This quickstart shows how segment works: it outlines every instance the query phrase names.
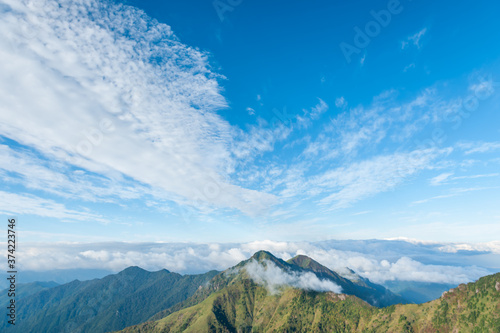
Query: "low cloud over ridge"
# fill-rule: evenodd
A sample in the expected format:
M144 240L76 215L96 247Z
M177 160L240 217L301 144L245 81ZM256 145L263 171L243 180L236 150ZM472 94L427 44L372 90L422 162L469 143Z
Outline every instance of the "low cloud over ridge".
M246 264L244 268L253 281L259 284L266 286L270 293L274 294L278 293L281 287L286 286L307 290L319 291L320 292L330 291L336 293L341 293L342 289L341 287L331 281L319 279L314 273L308 272L287 272L277 266L272 262L264 259L263 264L253 260Z
M432 243L399 240L331 241L322 242L290 242L260 241L245 243L198 244L192 243L92 243L24 244L19 250L21 269L40 271L55 269L82 268L96 268L118 271L130 266L138 266L150 270L166 269L183 274L202 273L213 269L222 271L252 256L256 251L265 250L285 260L300 254L308 256L329 268L342 274L347 266L358 274L376 283L395 280L446 283L456 284L473 281L482 276L497 272L499 268L490 264L499 262L500 254L497 242L474 244ZM457 247L462 251L453 251ZM464 252L464 248L470 249Z

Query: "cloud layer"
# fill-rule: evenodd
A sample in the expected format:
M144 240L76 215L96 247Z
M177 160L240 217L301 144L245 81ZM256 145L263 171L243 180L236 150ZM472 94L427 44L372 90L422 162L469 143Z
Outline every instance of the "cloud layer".
M135 265L151 270L156 270L164 268L181 273L201 273L212 269L225 270L250 257L259 250L266 250L285 260L300 254L309 256L327 267L340 273L346 272L345 267L353 269L356 273L377 283L394 280L447 283L455 284L472 281L480 277L500 270L500 244L496 242L477 244L432 243L407 240L371 240L367 241L332 241L312 243L304 242L286 242L264 241L236 244L155 243L103 243L81 244L76 243L42 244L25 244L19 249L20 263L23 270L43 270L74 268L93 268L117 271ZM256 269L256 274L265 280L267 275L273 273ZM290 277L281 281L295 281L298 285L302 278ZM326 285L316 282L312 286L319 288Z

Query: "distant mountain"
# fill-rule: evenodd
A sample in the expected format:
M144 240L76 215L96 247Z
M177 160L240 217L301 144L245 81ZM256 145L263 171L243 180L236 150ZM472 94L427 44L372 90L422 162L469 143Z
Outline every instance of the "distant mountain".
M457 287L457 284L441 283L422 282L412 281L385 281L384 286L393 292L403 297L412 303L419 304L431 301L440 297L443 292L451 289Z
M43 290L17 300L17 316L16 325L8 328L7 332L20 332L24 333L33 332L91 332L96 333L114 331L143 322L156 313L183 301L192 295L199 288L204 285L220 272L213 271L199 275L188 275L184 276L164 270L153 272L149 272L137 267L130 267L119 273L107 276L103 278L83 282L76 280L66 284ZM0 331L6 330L6 320L0 322Z
M248 271L248 267L253 263L257 263L267 267L272 266L293 277L302 277L307 280L314 276L315 281L330 282L341 288L344 293L341 297L350 299L357 304L365 304L365 308L372 309L365 301L375 305L389 305L407 301L379 285L374 284L350 271L355 279L351 281L306 256L298 256L287 261L278 258L266 251L259 251L250 258L223 272L214 277L205 287L200 289L189 299L153 316L148 323L136 326L137 332L144 330L148 331L161 330L162 324L157 327L155 323L164 323L164 318L175 313L184 313L185 309L191 307L209 307L215 295L222 292L225 299L234 299L235 294L247 299L253 299L258 296L267 301L268 291L265 287L254 282ZM346 294L355 295L362 299L348 297ZM244 312L249 316L253 317L258 314ZM173 327L173 331L179 330L182 325ZM282 295L286 295L290 292L287 288ZM179 318L173 317L173 321L177 322ZM301 292L296 290L291 293ZM207 313L205 308L202 313Z
M348 269L350 279L344 277L322 265L307 256L299 255L287 261L291 264L313 272L321 279L329 279L342 287L342 292L349 295L354 295L374 306L382 307L400 303L409 303L409 301L393 293L389 290L382 286L371 282L367 279L361 277L353 271Z
M48 282L52 281L61 284L67 283L77 279L81 281L94 279L97 278L102 278L115 272L99 269L56 269L58 270L42 271L37 271L23 270L21 275L19 274L17 282L25 284L35 282ZM0 280L0 289L4 289L9 286L9 282L6 280Z
M242 276L232 273L239 272L245 267L253 261L263 263L270 262L277 267L287 272L301 273L305 273L309 272L321 279L333 282L341 287L344 293L355 295L375 306L386 306L401 303L408 303L408 301L379 285L373 284L366 279L360 277L351 271L351 276L356 278L351 281L343 277L308 257L300 255L291 259L287 262L277 257L266 251L258 251L249 259L241 262L234 267L230 268L214 277L206 287L199 290L189 299L153 316L150 320L158 320L173 312L189 306L194 305L202 301L213 293L230 284L235 279L240 279Z
M461 284L457 287L446 292L439 298L430 302L418 305L413 304L390 306L375 313L364 327L376 327L375 332L488 332L500 332L500 273L480 278L477 282L466 284Z
M271 276L281 281L285 281L274 268L295 277L302 273L315 272L317 277L342 284L346 282L339 275L309 258L302 256L294 258L287 262L274 257L270 253L261 251L257 253L250 259L216 276L206 287L199 290L176 311L161 319L126 328L121 333L174 332L366 332L500 332L500 273L482 278L476 282L460 286L444 294L441 298L425 304L402 304L381 308L375 307L355 296L330 292L321 292L288 287L284 287L277 293L270 292L266 285L251 278L252 263L256 262L265 267L273 267ZM377 290L376 286L366 280L360 279L358 285Z
M58 286L59 284L55 282L51 281L49 282L42 282L20 283L16 284L16 292L15 290L16 297L16 301L36 293L40 291ZM8 289L3 289L5 290L0 291L0 307L3 308L9 304L10 300L8 296Z
M88 281L74 281L61 285L53 283L18 284L16 326L6 327L7 321L0 322L0 331L29 333L36 332L100 333L120 330L125 333L170 332L500 332L500 273L482 278L476 282L454 288L438 299L424 304L393 304L405 302L403 298L347 269L340 274L305 256L297 256L287 261L280 259L265 251L259 251L250 258L223 272L212 271L205 274L184 276L164 270L149 272L137 267L130 267L119 273ZM401 290L418 289L416 285L400 285ZM6 300L0 296L0 304Z

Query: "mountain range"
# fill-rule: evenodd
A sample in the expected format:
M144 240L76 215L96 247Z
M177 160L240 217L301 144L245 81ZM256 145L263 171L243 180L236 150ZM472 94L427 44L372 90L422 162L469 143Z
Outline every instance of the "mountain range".
M347 269L340 274L301 254L285 262L266 251L259 251L250 258L222 272L213 271L198 275L181 275L167 271L149 272L137 267L130 267L119 273L88 281L75 281L57 286L35 285L18 300L18 318L16 326L8 329L13 332L104 332L119 331L124 333L145 332L500 332L500 274L486 276L473 283L460 285L433 301L422 304L412 304L380 285L375 284Z
M219 272L213 271L198 275L182 275L164 270L149 272L138 267L130 267L117 274L109 275L103 278L86 281L77 280L50 288L43 288L39 291L23 297L16 297L17 317L15 326L7 327L7 321L0 321L0 331L17 332L25 333L30 332L91 332L95 333L115 331L131 325L138 324L145 321L158 312L174 305L192 296L197 289L212 279Z
M167 311L162 318L124 329L121 333L156 332L500 332L500 274L483 277L474 283L462 284L446 293L438 299L424 304L398 304L380 308L368 303L375 294L380 295L381 288L363 279L346 284L342 277L311 259L303 256L295 257L286 262L276 258L267 252L262 251L257 253L250 259L216 276L204 290L199 290L179 308L172 312ZM283 285L278 291L269 287L272 281L256 278L255 273L255 265L264 267L261 271L273 271L268 276L283 282L274 272L274 267L289 275L313 273L324 281L336 281L339 286L345 286L341 293L329 291L320 291ZM359 285L370 287L380 292L370 294L356 290L359 295L345 294L353 290L348 288ZM386 297L392 296L389 292Z

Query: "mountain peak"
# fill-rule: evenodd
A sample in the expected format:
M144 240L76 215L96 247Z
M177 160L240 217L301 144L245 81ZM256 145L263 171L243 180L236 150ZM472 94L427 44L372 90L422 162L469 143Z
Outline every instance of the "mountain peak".
M313 259L307 256L303 255L298 255L286 261L290 264L293 264L305 269L311 270L318 273L325 273L330 272L330 270Z
M126 268L117 274L124 275L136 275L140 274L149 273L149 271L147 271L137 266L131 266Z
M252 257L246 260L241 262L237 265L236 264L235 268L239 268L243 267L253 261L255 261L266 266L268 261L272 263L278 267L282 269L291 269L292 265L275 256L271 253L267 251L261 250L255 253Z
M257 252L250 258L260 262L264 260L269 260L273 261L278 260L273 254L269 252L264 250L261 250Z

